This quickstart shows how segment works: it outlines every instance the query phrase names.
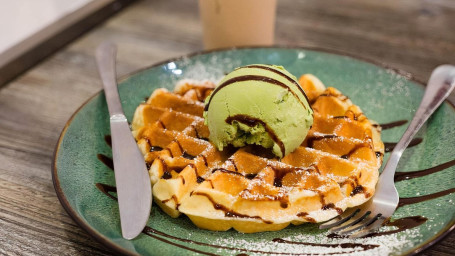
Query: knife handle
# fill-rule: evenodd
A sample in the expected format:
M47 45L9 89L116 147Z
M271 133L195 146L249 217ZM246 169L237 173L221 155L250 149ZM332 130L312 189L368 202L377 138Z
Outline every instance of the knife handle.
M108 102L108 108L110 116L124 115L118 91L116 77L116 64L115 62L117 49L116 45L111 42L105 42L98 46L95 53L101 79L102 80L107 102Z

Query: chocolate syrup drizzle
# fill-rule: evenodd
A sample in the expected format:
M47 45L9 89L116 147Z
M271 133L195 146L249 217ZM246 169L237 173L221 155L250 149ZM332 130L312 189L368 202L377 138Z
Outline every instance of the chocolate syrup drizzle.
M245 76L240 76L232 78L224 82L217 87L216 88L213 92L210 98L208 103L205 105L204 110L207 111L213 98L217 92L221 91L220 90L228 85L238 82L247 81L261 81L279 86L284 88L294 95L299 102L305 109L307 108L305 105L297 95L285 84L277 80L268 77L256 75L243 75Z
M259 124L263 126L266 131L269 135L272 140L280 147L281 152L284 157L285 153L285 146L284 144L278 137L271 127L268 126L265 122L260 119L256 118L247 115L237 114L239 115L229 116L225 121L226 123L231 124L235 121L246 125L250 127L253 127Z
M248 65L241 68L257 68L267 70L275 73L280 75L285 78L292 83L294 83L296 86L305 97L306 101L309 102L310 102L306 94L303 89L298 82L294 80L294 79L275 69L270 68L270 67L259 65ZM311 106L310 107L311 109Z
M401 126L407 123L409 121L405 120L398 120L400 121L389 122L391 123L379 124L381 125L377 124L373 124L374 127L379 127L379 125L382 129L383 130L390 129L396 127Z
M273 242L291 244L303 245L316 246L330 248L338 248L336 247L345 248L359 248L365 251L365 250L369 250L380 246L378 245L369 244L351 243L330 244L308 243L310 242L299 242L291 241L280 238L276 238L272 240ZM330 253L333 254L340 254L338 253ZM328 253L324 253L325 256ZM344 252L342 253L346 253L348 252Z
M143 233L153 238L168 244L194 252L200 253L206 255L219 255L216 254L192 248L183 244L176 243L169 240L170 239L189 244L193 244L227 250L245 252L237 255L240 256L246 256L250 253L286 255L331 255L347 253L350 252L316 253L299 253L273 252L240 248L209 244L188 239L176 237L171 235L146 226L142 232ZM421 216L410 216L389 221L384 225L395 227L397 229L380 232L371 233L368 237L382 236L400 232L417 227L425 223L428 219ZM281 238L274 238L271 242L320 247L334 248L338 247L343 248L351 248L355 251L367 251L379 247L379 245L371 244L350 243L330 244L324 244L301 242L285 240ZM455 165L455 160L453 160L434 167L418 171L408 172L397 172L395 176L395 181L399 181L411 179L424 176L444 170ZM402 207L410 204L414 204L444 196L455 192L455 188L451 188L446 190L422 196L406 198L400 198L398 207ZM99 183L95 183L98 190L113 200L118 200L113 193L116 193L116 188L110 185ZM228 217L236 217L261 218L258 216L244 216L213 202L216 209L223 210ZM113 170L113 162L111 158L103 154L97 154L98 159L110 169ZM405 124L408 121L399 121L381 125L382 129L388 129ZM212 171L222 171L240 175L242 174L219 168ZM105 138L106 143L111 147L111 139L108 134ZM255 174L246 174L244 176L250 179L255 178ZM340 238L340 236L333 234L329 234L328 238ZM415 146L422 142L421 137L412 145ZM360 193L363 188L355 188L356 193ZM329 204L322 206L328 209L333 207ZM276 185L281 185L279 179ZM394 143L389 143L392 148ZM304 216L305 212L300 214Z
M427 175L441 171L455 165L455 160L453 160L443 164L430 168L418 171L408 172L396 172L395 175L395 182L398 181L406 180L419 177L426 175Z
M296 94L289 86L277 80L273 79L269 77L257 75L245 75L243 76L235 77L228 80L219 85L215 89L212 93L208 103L204 106L204 111L207 111L212 100L215 94L224 87L231 84L238 82L245 81L261 81L280 86L284 88L294 95L298 101L302 104L302 106L306 109L307 107ZM307 102L309 103L307 96L302 87L293 79L287 75L279 71L265 66L257 65L250 65L248 66L242 67L239 69L246 68L259 68L271 71L283 77L294 84L300 91L304 96ZM309 106L310 110L311 108L310 104Z
M389 152L393 151L393 150L397 144L398 143L384 142L384 150L386 153ZM422 138L416 138L412 139L408 146L408 148L416 146L420 144L423 140Z

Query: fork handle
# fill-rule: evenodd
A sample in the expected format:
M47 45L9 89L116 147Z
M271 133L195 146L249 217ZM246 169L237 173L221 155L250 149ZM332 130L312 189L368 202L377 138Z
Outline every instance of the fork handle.
M393 150L388 161L385 166L379 180L377 190L388 189L386 190L396 189L394 185L394 175L399 161L403 152L416 134L425 122L449 95L455 86L455 66L449 65L441 65L433 71L429 80L422 100L419 107L416 112L416 113L404 134Z

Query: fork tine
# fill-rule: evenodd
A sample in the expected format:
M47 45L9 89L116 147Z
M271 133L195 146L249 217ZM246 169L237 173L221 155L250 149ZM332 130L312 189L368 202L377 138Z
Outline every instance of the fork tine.
M354 218L349 221L346 223L340 226L331 228L329 231L333 233L338 233L342 230L357 224L367 217L370 213L370 211L369 211L362 210L355 215L358 216L358 218Z
M341 225L350 219L357 214L360 210L361 209L353 209L352 211L346 212L341 215L339 215L324 223L319 226L319 229L325 229L330 228Z
M351 234L368 226L374 223L381 215L382 214L375 214L371 213L368 216L358 223L350 227L340 231L340 232L337 233L340 235L344 235Z
M360 230L357 232L350 235L348 236L351 238L359 238L364 237L372 233L381 227L384 223L384 222L387 218L383 216L379 216L376 221L370 225L365 228Z

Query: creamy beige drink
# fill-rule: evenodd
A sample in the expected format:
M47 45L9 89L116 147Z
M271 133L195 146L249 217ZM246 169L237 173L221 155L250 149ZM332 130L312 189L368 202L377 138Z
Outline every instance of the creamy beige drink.
M211 49L236 46L261 45L272 45L274 41L274 36L276 0L199 0L199 5L200 13L204 34L203 40L205 49Z

